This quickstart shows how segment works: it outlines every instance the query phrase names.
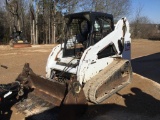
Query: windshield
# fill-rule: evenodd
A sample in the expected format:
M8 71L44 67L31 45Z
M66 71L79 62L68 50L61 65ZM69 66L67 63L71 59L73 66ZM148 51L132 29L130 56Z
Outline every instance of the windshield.
M85 19L73 18L75 19L70 19L72 20L68 21L67 27L67 30L65 34L66 34L65 49L67 50L64 50L68 52L67 53L65 52L66 55L73 56L73 55L76 56L82 52L83 52L84 48L84 43L87 39L89 32L89 24L87 20Z
M92 19L88 19L88 18L82 15L76 15L74 16L67 16L66 19L66 30L64 34L65 34L64 51L63 55L64 57L71 56L76 56L82 53L88 47L95 44L105 37L106 36L111 32L113 31L112 23L112 19L108 18L109 17L99 16L94 15L93 14Z

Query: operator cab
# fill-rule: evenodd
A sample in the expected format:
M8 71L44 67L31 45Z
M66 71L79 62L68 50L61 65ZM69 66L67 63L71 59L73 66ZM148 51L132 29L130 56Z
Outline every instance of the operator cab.
M114 30L113 16L110 14L95 12L82 12L80 13L76 13L68 15L65 16L66 25L64 34L65 38L63 42L64 44L63 53L63 57L71 57L75 56L76 58L80 58L83 53L84 50L89 47L93 45L99 41L107 35Z

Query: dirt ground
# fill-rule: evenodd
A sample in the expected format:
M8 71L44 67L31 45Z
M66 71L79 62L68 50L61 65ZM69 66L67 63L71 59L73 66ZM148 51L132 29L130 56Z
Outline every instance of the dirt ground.
M151 119L156 120L160 120L160 41L154 41L135 39L137 40L132 40L132 60L131 60L134 73L133 75L133 79L132 83L105 101L100 105L90 105L86 113L82 119L85 120L120 120L118 119L127 120L138 120L140 119L145 120L149 120ZM0 74L1 78L0 83L6 83L13 82L22 70L23 66L26 62L29 63L31 67L35 73L40 75L45 76L45 68L48 56L54 46L55 45L36 45L26 48L11 48L8 46L0 46L0 65L4 65L8 67L8 69L0 68ZM11 109L10 113L5 113L9 115L3 120L22 120L24 116L19 113L16 113L17 110Z

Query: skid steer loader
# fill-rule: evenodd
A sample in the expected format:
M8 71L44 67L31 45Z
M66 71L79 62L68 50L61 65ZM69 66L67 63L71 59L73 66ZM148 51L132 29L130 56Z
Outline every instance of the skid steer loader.
M36 75L29 66L29 64L25 64L22 73L18 77L16 81L19 81L21 84L21 88L23 88L18 95L27 98L22 101L17 103L15 106L26 114L29 115L37 113L43 110L49 109L55 106L59 106L63 104L87 104L88 101L95 104L99 104L131 82L132 72L130 61L131 45L131 41L129 29L129 24L126 18L121 19L114 25L113 17L111 14L96 12L83 12L79 13L70 14L65 16L65 22L64 33L62 36L62 40L60 44L53 48L48 58L46 68L46 78Z
M71 76L76 76L78 82L82 88L85 94L86 99L91 102L96 103L100 103L113 94L125 86L131 81L131 77L132 73L130 61L130 48L131 40L129 30L129 24L125 17L117 22L117 23L114 27L113 16L110 14L95 12L81 12L83 13L78 13L65 16L67 23L66 22L67 27L65 33L64 41L59 45L54 48L53 49L49 56L46 68L46 76L47 78L65 82L66 81L70 80Z

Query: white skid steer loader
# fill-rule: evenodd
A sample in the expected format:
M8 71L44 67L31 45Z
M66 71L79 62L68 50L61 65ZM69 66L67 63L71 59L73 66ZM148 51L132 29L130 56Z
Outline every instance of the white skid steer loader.
M80 88L76 91L79 92L81 87L85 94L86 99L94 103L99 103L118 91L129 83L130 83L131 79L132 71L130 61L131 45L131 41L129 29L129 24L126 18L120 19L114 27L113 16L110 14L95 12L84 12L80 13L77 13L65 16L66 21L66 25L64 37L62 43L55 47L53 49L49 56L46 68L46 77L50 79L54 79L55 80L64 82L70 80L72 76L75 76Z
M54 47L49 56L46 67L46 78L36 75L29 66L29 64L25 64L22 72L16 80L19 84L18 98L24 98L14 106L19 110L23 112L29 116L46 110L56 106L67 105L84 105L88 103L88 101L97 104L101 103L113 94L117 92L131 82L132 74L132 70L130 61L131 45L131 41L129 29L129 24L126 18L123 18L118 21L116 25L114 25L113 18L111 14L96 12L83 12L79 13L70 14L65 16L65 21L66 23L63 32L61 43L55 47Z

